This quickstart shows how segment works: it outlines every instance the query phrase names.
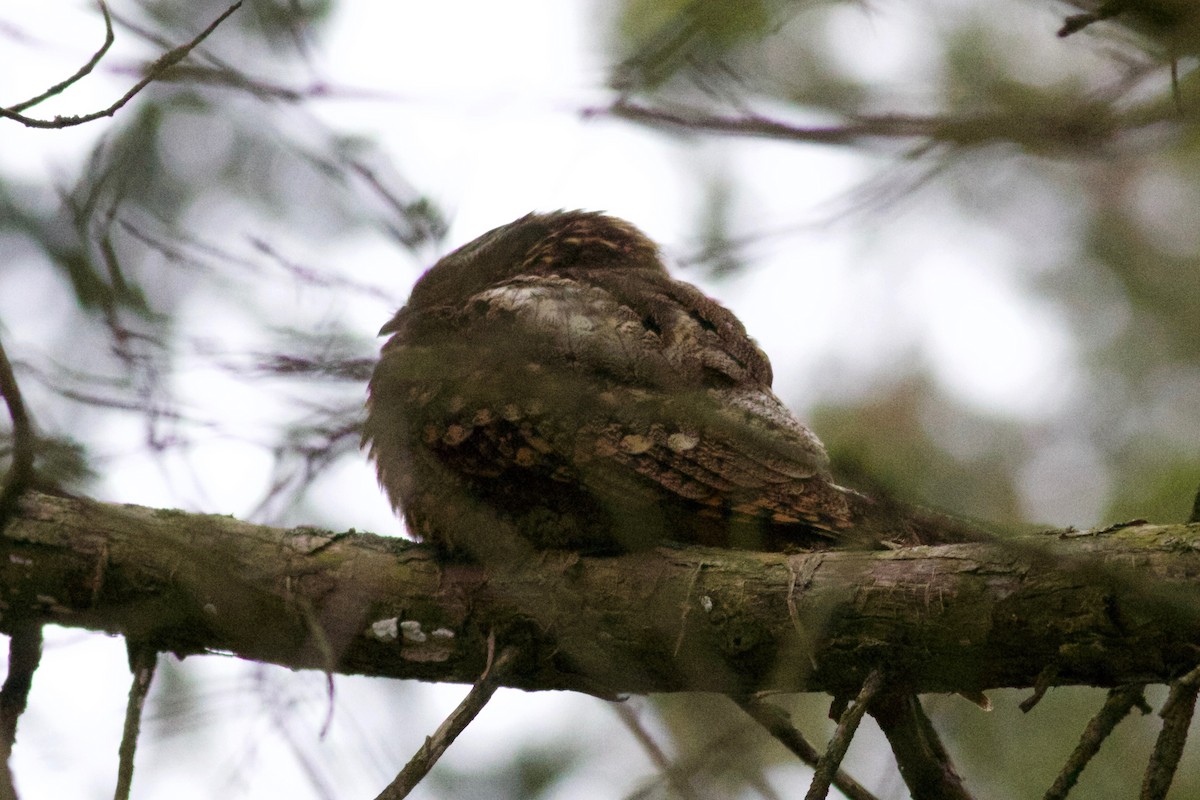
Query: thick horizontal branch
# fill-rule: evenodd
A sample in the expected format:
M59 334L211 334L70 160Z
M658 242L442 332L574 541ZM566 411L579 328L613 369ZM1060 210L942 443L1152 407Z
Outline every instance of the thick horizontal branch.
M221 652L291 667L438 681L472 682L483 669L489 631L522 654L505 683L525 689L569 689L601 694L698 689L736 693L767 689L852 693L876 665L917 692L1034 685L1039 675L1053 674L1055 684L1119 685L1167 680L1194 667L1200 642L1200 526L1140 526L1089 535L1023 537L1002 543L910 548L895 551L776 554L671 547L622 557L590 558L548 551L505 569L443 563L426 547L374 535L258 526L223 517L31 494L25 498L0 545L0 629L11 631L32 620L124 634L138 644L181 653Z

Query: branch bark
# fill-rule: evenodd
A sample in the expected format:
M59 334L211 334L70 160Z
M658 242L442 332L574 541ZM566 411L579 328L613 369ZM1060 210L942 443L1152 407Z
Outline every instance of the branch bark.
M31 494L22 501L0 546L0 630L10 632L27 623L50 623L123 634L138 644L183 655L217 651L292 667L435 681L472 683L485 667L487 633L495 630L499 645L519 645L520 656L503 684L525 689L567 689L602 695L700 689L738 695L761 690L856 692L873 668L881 666L916 692L976 691L999 686L1030 686L1053 665L1054 683L1105 686L1167 681L1194 668L1200 637L1200 525L1142 526L1087 535L1038 534L996 543L911 548L884 552L759 553L698 548L667 548L614 558L587 558L549 551L503 569L440 562L430 549L401 540L360 533L256 526L226 517Z

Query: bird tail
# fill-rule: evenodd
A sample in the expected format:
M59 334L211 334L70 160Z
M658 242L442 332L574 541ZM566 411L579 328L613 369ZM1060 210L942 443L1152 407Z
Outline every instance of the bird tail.
M839 535L849 546L886 547L947 544L990 541L997 535L979 523L920 506L909 504L887 496L871 497L851 489L843 488L849 509L850 526Z

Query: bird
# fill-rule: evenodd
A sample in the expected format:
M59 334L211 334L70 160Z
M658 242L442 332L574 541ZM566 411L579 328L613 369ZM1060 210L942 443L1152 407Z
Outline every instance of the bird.
M963 538L958 529L836 484L824 444L773 393L771 362L733 313L693 285L670 276L657 245L633 224L601 212L564 210L530 214L489 231L438 260L414 285L409 300L380 331L387 339L370 380L363 437L381 486L413 536L451 555L473 560L554 549L599 555L627 553L670 543L772 551L926 543Z

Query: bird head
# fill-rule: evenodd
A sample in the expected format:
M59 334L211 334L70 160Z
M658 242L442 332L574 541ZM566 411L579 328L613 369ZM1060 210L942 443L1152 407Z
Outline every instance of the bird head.
M648 270L666 274L657 246L631 223L600 213L575 210L528 215L487 232L443 257L421 277L414 287L406 308L379 333L386 334L398 329L406 313L432 311L451 306L483 290L522 275L557 275L567 271L590 270Z

